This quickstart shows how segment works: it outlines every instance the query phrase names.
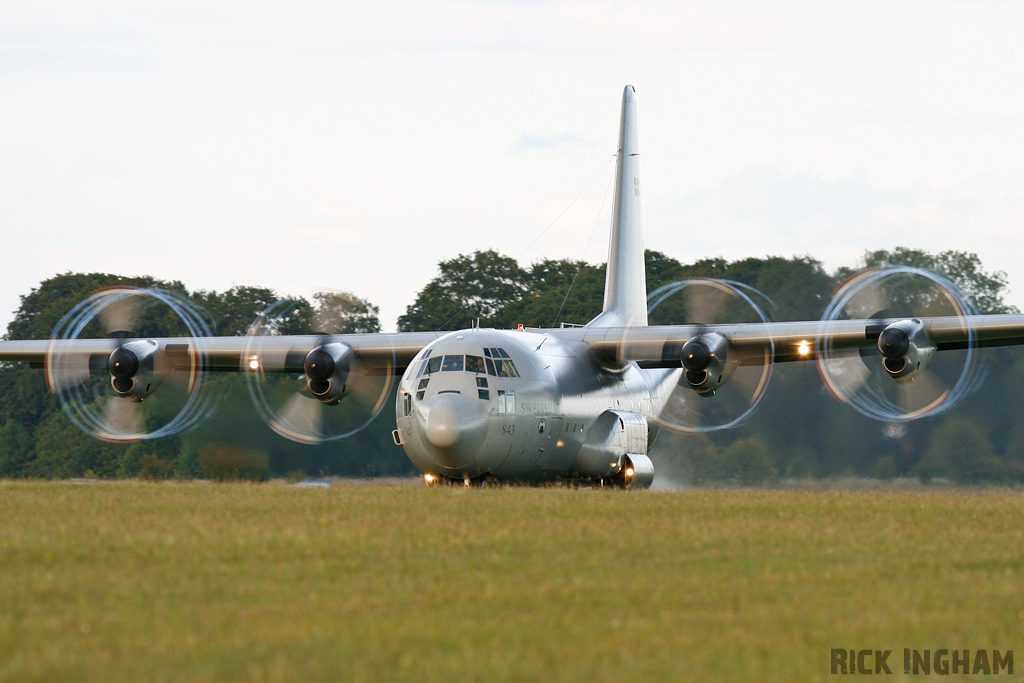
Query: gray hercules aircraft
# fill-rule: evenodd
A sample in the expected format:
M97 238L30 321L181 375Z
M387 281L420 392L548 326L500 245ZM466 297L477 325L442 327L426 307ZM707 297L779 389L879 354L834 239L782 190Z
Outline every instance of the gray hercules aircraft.
M603 311L586 325L553 329L465 329L449 333L281 335L272 311L259 319L247 337L204 336L184 304L165 292L125 288L102 291L70 313L50 341L0 341L0 361L29 363L42 369L74 422L101 439L128 441L170 434L190 426L211 411L198 397L204 371L245 372L260 415L280 434L304 442L339 440L365 426L381 411L399 374L394 440L424 474L426 483L577 480L635 488L650 487L655 471L648 452L661 427L686 432L711 426L701 422L702 407L720 400L742 372L753 373L735 418L747 414L762 395L774 362L814 361L834 395L888 423L929 415L948 405L970 379L965 373L917 401L889 400L875 384L875 375L892 388L935 385L922 375L936 352L954 350L968 355L977 347L1024 344L1024 315L971 315L970 307L944 279L915 272L938 293L930 298L948 304L946 315L889 315L893 308L870 302L887 271L857 275L843 286L821 321L711 323L705 313L682 324L648 326L649 309L666 296L647 298L642 230L635 88L627 86L623 94ZM187 322L189 336L146 337L119 320L139 297L161 298ZM186 385L181 409L169 423L148 431L123 413L174 378ZM709 280L678 285L720 292L759 311L757 303L741 285ZM317 412L345 411L358 403L366 416L329 431ZM93 319L104 319L108 335L87 339L84 332ZM737 423L730 417L715 426Z

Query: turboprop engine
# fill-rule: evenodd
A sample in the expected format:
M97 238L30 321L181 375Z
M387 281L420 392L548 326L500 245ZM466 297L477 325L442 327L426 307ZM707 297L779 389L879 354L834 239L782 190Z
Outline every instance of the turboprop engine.
M897 321L887 326L880 334L878 340L878 348L882 358L883 367L888 374L899 383L903 384L912 382L914 378L927 364L937 350L937 345L928 336L921 321L914 318Z
M316 346L304 357L303 368L308 380L308 389L318 400L329 405L334 405L347 395L347 382L355 360L352 348L345 343L333 342Z
M738 362L731 362L728 358L728 340L719 333L711 332L692 338L681 349L681 363L684 369L683 381L700 395L706 397L713 396L716 390L724 384L738 366Z
M138 402L151 395L166 377L171 368L165 356L160 350L158 343L153 340L135 340L121 345L111 353L107 360L107 368L111 376L111 384L118 397Z

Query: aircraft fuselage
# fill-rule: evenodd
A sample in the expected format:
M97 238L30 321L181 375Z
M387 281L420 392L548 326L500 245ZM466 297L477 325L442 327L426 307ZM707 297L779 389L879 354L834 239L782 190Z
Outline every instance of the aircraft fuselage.
M658 431L646 421L659 413L678 379L679 370L641 370L633 362L610 368L599 363L586 343L566 342L542 333L471 328L443 336L419 354L400 380L396 407L397 431L409 458L424 474L461 480L493 476L501 480L542 481L577 475L590 478L614 477L624 465L621 457L629 452L646 454ZM616 446L606 426L596 436L593 431L601 415L623 416L613 430L624 432ZM642 443L627 443L627 433L643 435ZM602 463L595 469L595 458Z

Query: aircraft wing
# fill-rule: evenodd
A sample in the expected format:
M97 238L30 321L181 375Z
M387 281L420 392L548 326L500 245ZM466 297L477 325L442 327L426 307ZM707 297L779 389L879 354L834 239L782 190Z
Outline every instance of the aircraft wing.
M235 336L227 337L172 337L151 339L169 358L177 361L176 365L189 367L192 359L201 359L201 368L208 371L239 371L248 369L254 357L266 371L287 372L301 372L304 357L314 348L328 341L345 344L351 347L356 357L369 368L393 367L395 372L403 371L416 354L427 345L444 334L439 332L360 334L323 336L319 335L291 335L256 337ZM45 367L48 358L60 357L61 361L87 363L94 371L104 367L110 354L125 341L117 339L77 339L62 340L0 341L0 361L29 363L34 367Z
M710 333L722 335L728 342L729 348L743 357L743 364L815 360L826 347L831 353L858 352L862 349L877 350L878 339L883 331L901 318L828 321L807 321L704 326L691 325L624 328L572 328L556 331L560 339L585 342L596 352L621 361L636 361L644 368L681 367L681 348L691 339ZM1024 315L982 315L978 316L919 318L921 328L926 336L940 350L1024 344Z
M865 319L859 320L786 322L704 326L689 325L677 326L570 328L545 331L565 341L585 342L596 352L623 361L636 361L643 367L680 367L680 350L687 341L712 331L725 337L730 347L742 356L744 364L814 360L826 345L832 352L855 351L874 348L882 331L899 319ZM358 359L371 368L393 367L395 372L402 372L420 350L446 333L440 332L246 337L241 336L196 338L182 337L158 338L153 340L170 358L179 358L184 365L190 365L188 358L202 358L202 369L210 371L243 371L254 358L268 371L301 372L303 358L315 347L328 341L349 345ZM927 336L942 350L1024 344L1024 315L987 315L962 317L918 318ZM28 362L35 367L43 367L48 357L77 358L99 369L123 340L109 339L0 341L0 362Z

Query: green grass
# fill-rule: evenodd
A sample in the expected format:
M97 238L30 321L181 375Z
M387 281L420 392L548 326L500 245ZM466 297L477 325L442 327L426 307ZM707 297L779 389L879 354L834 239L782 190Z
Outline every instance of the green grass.
M1021 649L1024 595L1024 498L1012 492L915 493L706 490L666 493L513 488L478 490L362 486L307 489L282 486L120 483L87 485L0 482L0 680L107 681L786 681L827 679L830 648L892 649L889 680L902 679L902 648Z

